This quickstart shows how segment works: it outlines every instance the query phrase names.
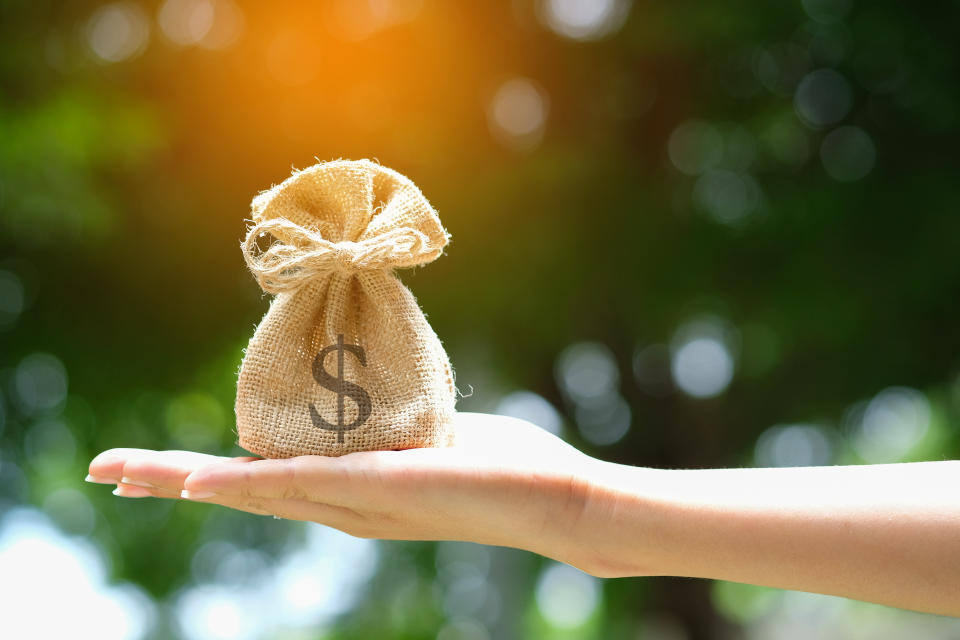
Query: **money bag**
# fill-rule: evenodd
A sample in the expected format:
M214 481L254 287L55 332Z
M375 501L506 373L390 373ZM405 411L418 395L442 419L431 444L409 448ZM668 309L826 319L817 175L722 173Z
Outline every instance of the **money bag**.
M394 269L426 264L440 256L449 238L435 210L409 178L373 162L340 160L313 165L252 199L252 222L242 246L245 261L262 289L275 296L248 345L239 374L235 409L240 446L258 455L274 458L313 454L335 456L357 451L449 446L453 443L452 423L456 394L449 358L410 291L394 276Z

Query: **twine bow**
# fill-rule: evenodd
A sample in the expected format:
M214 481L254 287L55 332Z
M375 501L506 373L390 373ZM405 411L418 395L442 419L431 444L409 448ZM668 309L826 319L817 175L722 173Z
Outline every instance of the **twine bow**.
M295 290L311 279L333 272L342 273L363 270L379 270L420 265L439 256L441 248L430 247L429 239L424 233L409 227L396 228L360 242L346 241L332 242L323 238L318 232L308 229L282 218L275 218L260 222L249 229L241 248L247 265L263 290L275 294ZM258 245L256 241L265 234L272 234L277 240L264 251Z

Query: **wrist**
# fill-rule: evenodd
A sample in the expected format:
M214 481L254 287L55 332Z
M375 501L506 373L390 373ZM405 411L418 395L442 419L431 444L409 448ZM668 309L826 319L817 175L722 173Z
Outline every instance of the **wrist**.
M672 511L667 501L655 495L655 488L664 486L675 472L649 468L627 466L593 459L584 481L584 496L582 502L582 512L576 526L571 528L570 535L575 541L577 567L598 577L617 577L663 575L670 574L669 564L668 516Z

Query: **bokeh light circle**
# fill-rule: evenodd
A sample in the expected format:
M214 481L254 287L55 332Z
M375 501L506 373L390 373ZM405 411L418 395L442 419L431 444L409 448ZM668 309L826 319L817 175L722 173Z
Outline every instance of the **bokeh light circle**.
M805 123L813 127L823 127L837 123L849 113L853 103L853 95L849 82L839 73L832 69L818 69L806 75L799 83L794 98L794 103L797 114Z
M0 270L0 329L14 324L24 309L25 301L25 292L21 280L12 272L5 270Z
M890 463L902 461L928 431L931 418L931 409L929 401L921 391L907 387L891 387L881 391L868 402L853 424L852 444L859 455L869 463Z
M755 211L760 201L760 188L754 179L749 175L726 170L711 170L700 176L694 185L693 198L696 206L717 221L729 225L735 225Z
M683 123L676 127L671 134L668 141L668 153L671 161L678 170L688 175L697 175L717 165L722 157L723 147L723 141L722 136L717 128L709 123L697 120L691 120Z
M620 28L630 11L630 0L542 0L538 6L538 14L541 21L550 29L559 35L576 40L594 40L602 38Z
M847 125L838 128L828 134L821 143L820 156L825 172L836 180L842 182L849 182L858 180L866 176L873 169L876 158L876 149L870 136L861 128L854 126Z
M210 31L214 23L214 3L210 0L166 0L160 8L158 12L157 20L164 35L177 44L184 45L192 45L200 43Z
M533 149L541 141L545 127L549 106L547 96L543 89L527 78L518 77L506 81L498 87L488 107L488 120L491 131L496 139L507 148L522 151Z
M632 419L632 411L629 405L623 397L615 392L593 401L580 404L576 407L575 416L578 429L581 435L592 444L600 446L605 446L613 444L619 441L626 435L630 428Z
M758 439L755 448L755 462L757 467L781 467L822 466L830 463L833 455L833 444L822 428L808 424L789 424L787 425L776 425L763 432Z
M600 586L597 579L569 565L556 563L552 563L540 574L535 593L537 606L544 619L553 626L562 629L573 629L584 625L598 607L601 597Z
M561 416L551 403L538 394L528 391L521 390L509 394L500 401L493 413L522 419L537 425L555 435L561 435L563 421Z
M595 342L580 342L567 347L557 359L556 374L560 386L569 397L579 403L592 401L605 396L615 391L619 384L619 371L612 351L603 344Z
M66 370L62 362L56 356L46 353L36 353L25 357L17 366L14 377L14 387L21 410L27 414L53 410L59 407L66 399L68 379Z
M705 336L694 338L682 344L674 351L672 359L672 370L675 382L680 389L689 395L698 398L707 398L714 397L724 392L732 380L734 368L733 358L729 350L721 340L711 336Z
M851 7L851 0L801 0L801 3L808 16L815 21L827 24L838 22L848 13Z
M86 34L88 45L97 58L104 62L112 63L124 61L140 54L146 47L150 32L150 22L144 10L138 5L131 2L118 2L102 6L92 15L87 24Z

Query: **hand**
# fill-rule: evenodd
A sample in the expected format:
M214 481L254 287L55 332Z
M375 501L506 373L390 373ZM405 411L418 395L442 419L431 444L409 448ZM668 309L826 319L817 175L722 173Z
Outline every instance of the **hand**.
M598 576L674 575L718 579L844 596L960 617L960 506L955 489L960 481L960 461L880 465L761 469L659 470L596 461L540 428L521 420L480 414L457 414L457 445L449 448L351 453L341 457L306 456L288 459L226 458L191 452L112 449L97 456L90 465L91 481L117 484L118 496L174 498L208 502L258 514L323 523L357 536L394 539L461 540L526 549L570 564Z
M581 518L588 493L588 470L596 461L539 427L519 419L482 414L460 413L456 419L456 445L452 447L351 453L340 457L304 456L287 459L229 458L185 451L156 451L137 449L112 449L99 454L89 465L90 481L117 484L116 494L125 497L161 497L212 503L257 514L321 523L360 537L420 540L460 540L527 549L590 570L590 546L578 541L578 533L585 525Z

